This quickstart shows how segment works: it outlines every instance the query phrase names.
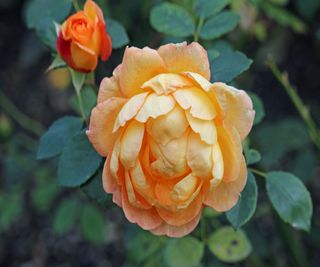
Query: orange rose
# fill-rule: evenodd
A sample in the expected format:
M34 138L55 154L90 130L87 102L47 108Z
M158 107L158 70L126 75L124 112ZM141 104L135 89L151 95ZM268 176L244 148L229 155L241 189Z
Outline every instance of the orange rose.
M111 54L112 50L112 44L111 39L106 30L106 26L101 8L91 0L87 0L84 6L84 10L78 12L67 19L63 24L57 40L57 51L66 63L75 70L86 73L95 70L98 60L99 55L103 61L107 60Z
M148 48L139 49L134 47L126 49L122 64L115 69L113 77L104 79L100 87L97 106L93 109L87 134L95 149L103 156L108 156L104 166L103 181L105 191L113 194L113 201L122 208L128 220L155 234L179 237L190 233L198 223L202 209L206 205L218 211L227 211L235 205L246 183L247 171L245 160L243 156L241 142L250 131L255 113L253 109L251 100L244 91L238 90L223 83L210 83L210 70L206 51L197 43L189 44L167 44L156 50Z

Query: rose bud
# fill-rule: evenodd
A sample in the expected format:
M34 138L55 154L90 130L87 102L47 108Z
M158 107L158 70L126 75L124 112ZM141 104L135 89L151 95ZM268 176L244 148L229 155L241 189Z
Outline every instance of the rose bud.
M108 59L112 51L112 41L106 30L106 25L104 20L102 11L98 5L91 0L87 0L84 6L84 11L79 11L75 14L69 17L62 25L57 41L57 51L64 61L72 68L80 72L88 73L95 70L98 62L99 56L104 62Z

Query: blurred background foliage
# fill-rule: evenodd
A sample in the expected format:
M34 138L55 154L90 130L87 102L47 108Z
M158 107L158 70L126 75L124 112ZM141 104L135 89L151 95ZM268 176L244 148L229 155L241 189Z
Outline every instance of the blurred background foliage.
M0 50L1 58L0 81L0 145L0 266L21 266L25 267L52 266L86 266L201 267L244 266L256 267L295 266L299 267L318 266L320 259L320 205L319 201L320 179L320 154L311 141L306 128L286 94L264 63L270 54L280 67L288 72L291 83L295 85L316 120L320 124L320 11L320 0L246 0L220 1L220 8L210 13L192 0L172 0L169 4L178 4L183 10L179 14L188 27L180 29L167 24L166 7L169 3L159 0L97 0L107 19L107 28L113 39L114 52L110 60L100 66L96 81L100 81L102 77L111 75L112 71L121 61L125 45L157 47L163 43L193 40L190 24L197 16L206 18L198 37L208 47L213 80L222 80L250 91L257 112L256 123L250 138L244 146L247 159L261 170L289 170L299 177L311 192L314 210L310 233L296 231L281 221L268 202L265 190L260 190L257 207L252 220L236 233L230 227L225 215L217 214L209 209L205 209L202 222L192 235L181 239L169 239L165 237L156 237L126 222L121 210L113 205L110 197L101 192L98 196L99 205L92 201L92 197L97 198L96 189L101 187L101 174L97 174L78 190L61 188L57 185L56 170L58 161L35 161L39 137L52 122L63 115L79 115L79 109L72 89L70 74L65 67L46 72L53 59L51 52L55 47L56 30L52 20L61 23L73 8L71 0L0 0ZM83 99L87 115L95 104L96 88L88 86L83 91ZM229 25L214 29L212 13L228 16ZM264 188L264 180L257 178L258 188ZM198 241L207 237L208 248ZM60 66L62 62L56 59L53 67ZM250 186L253 193L257 188L255 183ZM203 229L212 235L203 237ZM223 68L233 63L234 68ZM240 77L234 78L247 69Z

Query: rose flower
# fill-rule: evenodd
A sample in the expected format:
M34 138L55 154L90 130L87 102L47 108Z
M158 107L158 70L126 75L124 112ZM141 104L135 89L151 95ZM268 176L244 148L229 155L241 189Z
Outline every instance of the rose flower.
M84 6L84 11L79 11L75 14L71 16L63 23L57 41L57 51L64 61L72 68L78 71L87 73L95 70L98 62L98 56L104 61L108 59L112 51L112 44L111 39L106 30L106 26L101 8L91 0L87 0Z
M112 78L105 78L101 84L96 107L92 111L89 129L86 134L97 151L107 158L104 166L103 183L105 191L113 194L113 201L122 208L128 220L155 234L176 237L184 236L192 231L198 223L203 206L208 206L220 212L229 210L236 204L247 180L247 169L242 150L241 142L248 134L252 126L255 113L253 109L251 100L245 92L219 82L210 84L210 71L207 53L198 43L187 43L163 45L157 51L147 47L142 49L131 47L126 49L122 63L115 70Z

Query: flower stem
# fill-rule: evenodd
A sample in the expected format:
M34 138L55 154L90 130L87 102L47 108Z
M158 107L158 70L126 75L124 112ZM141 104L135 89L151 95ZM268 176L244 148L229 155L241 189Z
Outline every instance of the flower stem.
M298 94L295 88L290 84L287 73L281 73L279 69L275 63L272 59L267 60L267 65L270 69L274 76L280 83L283 87L293 103L299 114L308 128L310 137L315 145L320 151L320 130L311 116L308 107L304 104L302 100Z
M250 170L251 172L256 174L262 177L266 178L267 176L268 175L264 172L260 171L256 169L250 168L248 168L249 172Z
M200 17L199 22L197 26L196 30L194 34L194 41L197 42L199 41L199 38L200 32L202 28L204 22L204 18L202 17Z
M80 9L81 11L80 6L77 0L72 0L73 5L76 11L80 11Z
M16 107L6 95L1 91L0 92L0 105L7 113L9 115L23 128L33 133L38 136L41 136L45 131L45 127L40 123L34 120L26 115Z
M84 109L83 101L82 98L80 90L75 90L76 92L77 97L79 105L79 109L80 109L81 116L87 127L88 125L88 123Z

